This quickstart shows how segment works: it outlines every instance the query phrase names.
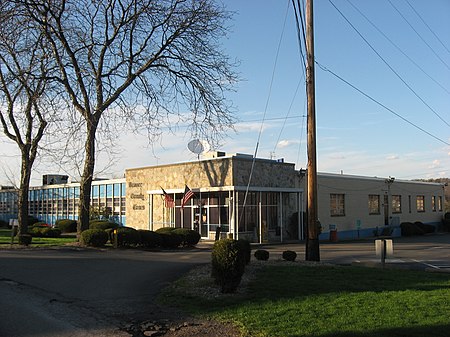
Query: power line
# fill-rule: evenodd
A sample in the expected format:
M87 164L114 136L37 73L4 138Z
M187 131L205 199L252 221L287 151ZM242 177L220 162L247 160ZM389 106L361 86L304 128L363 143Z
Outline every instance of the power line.
M411 4L408 0L405 0L410 7L420 19L424 24L430 31L440 43L446 50L449 54L450 52L450 51L447 47L441 40L437 35L425 21L422 17Z
M442 143L450 146L450 143L449 143L442 139L434 135L417 125L407 119L388 107L369 95L337 74L316 61L315 63L320 67L323 71L328 72L357 91L372 101L385 109L401 119L419 130Z
M283 26L278 45L274 64L273 68L269 87L269 91L265 106L263 117L259 131L251 167L247 185L245 194L243 202L243 206L245 209L248 194L251 182L255 164L259 146L261 136L267 112L268 106L270 100L275 74L276 66L277 68L278 58L285 29L287 18L289 7L289 1L287 6L284 21ZM238 224L241 223L244 212L243 211L240 217L239 216Z
M440 61L444 64L446 68L450 70L450 66L438 55L435 51L426 41L417 31L413 26L390 0L387 1L391 4L391 5L403 19L410 27L416 34Z
M295 99L297 95L297 93L303 78L301 78L298 83L293 97L292 99L286 115L284 119L284 122L280 131L274 147L273 151L274 153L278 145L278 143L280 139L285 126Z
M301 12L300 5L297 0L297 2L299 7L297 10L297 4L296 6L295 0L292 0L292 4L294 9L296 28L297 26L297 36L299 48L300 53L303 66L302 71L303 69L304 76L306 77L305 73L306 71L305 53L303 51L304 48L306 52L305 40L306 42L304 26ZM299 15L301 19L301 25L299 22ZM303 41L302 39L303 36Z
M450 124L445 120L427 103L419 95L398 73L381 55L359 31L348 19L335 5L332 0L328 0L332 5L344 19L372 50L385 64L402 82L420 101L427 107L443 122L450 127Z
M450 95L450 91L446 88L439 82L430 75L418 64L406 53L396 44L382 31L359 9L349 0L346 1L362 16L384 37L387 40L402 54L412 63L424 74L430 79L434 82L445 91Z

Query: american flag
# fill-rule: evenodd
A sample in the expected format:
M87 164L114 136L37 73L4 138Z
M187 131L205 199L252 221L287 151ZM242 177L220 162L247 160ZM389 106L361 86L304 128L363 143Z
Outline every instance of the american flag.
M163 191L164 197L165 207L168 208L173 208L175 205L173 198L161 187L162 191Z
M194 194L190 188L186 185L185 184L185 189L183 198L182 199L181 206L184 207L190 199L191 198L195 195Z

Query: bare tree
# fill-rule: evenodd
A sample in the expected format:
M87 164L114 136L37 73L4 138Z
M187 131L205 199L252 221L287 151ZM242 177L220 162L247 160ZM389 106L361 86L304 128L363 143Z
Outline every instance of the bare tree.
M27 233L28 203L28 195L33 164L38 153L39 144L47 124L45 117L46 112L42 112L42 100L44 100L48 74L47 60L43 46L42 36L38 31L30 29L28 23L15 7L9 2L2 2L0 6L0 13L2 21L0 33L0 121L4 134L18 146L21 156L21 165L18 204L19 234Z
M172 120L174 114L181 120L189 120L194 133L208 132L213 135L219 134L233 123L229 102L225 100L225 94L237 80L233 65L220 48L219 41L227 32L224 24L230 14L213 0L107 0L103 1L85 0L15 0L28 11L28 16L38 24L45 35L59 69L59 74L55 79L64 87L67 99L84 119L85 134L84 153L84 165L81 182L78 233L88 227L91 186L94 172L97 130L102 127L102 116L104 125L118 121L131 120L146 127L150 133L159 133L161 125ZM189 111L189 117L183 114Z

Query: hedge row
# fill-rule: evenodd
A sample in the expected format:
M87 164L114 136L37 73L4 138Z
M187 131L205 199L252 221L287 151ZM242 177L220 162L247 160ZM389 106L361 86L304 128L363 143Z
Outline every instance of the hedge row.
M180 246L194 246L200 241L200 234L192 230L180 228L161 228L156 231L142 230L138 230L128 227L120 227L112 228L104 222L97 222L88 230L82 232L82 244L88 246L100 247L97 245L103 246L109 241L115 247L136 247L153 248L157 247L166 248L176 248ZM100 231L105 233L107 238L104 243L104 236Z
M36 237L40 237L55 238L60 237L61 233L61 230L57 228L53 228L48 225L44 224L45 223L38 222L33 225L28 227L28 232L31 236Z
M404 222L400 224L401 231L401 235L404 236L408 236L423 235L428 233L432 233L434 232L436 228L432 225L424 224L421 222L413 222L415 223L408 222Z

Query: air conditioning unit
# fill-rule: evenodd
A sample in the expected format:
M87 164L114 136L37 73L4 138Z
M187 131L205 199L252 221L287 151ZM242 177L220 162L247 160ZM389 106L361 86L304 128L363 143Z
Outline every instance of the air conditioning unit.
M53 174L49 174L47 175L43 175L43 185L63 184L67 184L68 182L68 176L66 175L59 175Z

